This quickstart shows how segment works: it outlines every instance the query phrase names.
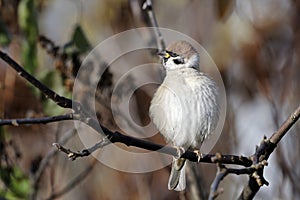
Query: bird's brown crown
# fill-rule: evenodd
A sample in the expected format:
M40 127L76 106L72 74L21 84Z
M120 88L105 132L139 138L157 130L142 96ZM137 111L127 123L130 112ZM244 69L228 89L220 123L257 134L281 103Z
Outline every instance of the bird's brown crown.
M166 51L172 52L175 53L180 56L187 59L191 58L193 55L197 55L198 57L198 53L194 47L189 43L185 41L177 41L175 42L170 44L166 49Z

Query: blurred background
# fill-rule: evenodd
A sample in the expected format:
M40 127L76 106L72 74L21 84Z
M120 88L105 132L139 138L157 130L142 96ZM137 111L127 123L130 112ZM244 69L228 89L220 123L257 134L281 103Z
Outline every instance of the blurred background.
M175 30L190 36L203 46L215 62L222 76L227 96L227 110L225 124L220 138L211 153L229 154L250 156L264 136L270 136L300 103L300 69L299 64L300 46L300 0L254 0L250 1L240 0L187 0L183 1L167 0L162 1L154 0L153 7L159 26ZM186 191L180 193L166 190L170 167L166 167L152 172L138 174L121 172L95 161L92 156L70 161L65 154L56 152L51 143L59 142L74 150L80 150L84 148L74 127L74 122L55 122L47 125L30 125L15 127L0 127L0 196L4 199L186 199L207 199L210 186L216 172L216 166L212 164L199 164L189 170L188 187ZM141 9L144 0L47 0L0 0L0 39L1 51L5 51L42 82L60 94L68 97L72 97L72 87L81 62L91 49L110 36L134 28L151 26L147 13ZM270 182L269 186L262 186L255 199L300 199L300 164L299 159L300 149L299 122L283 139L269 159L269 165L265 169L265 178ZM1 60L0 65L0 119L51 116L67 112L44 98L38 91L21 78ZM110 102L122 99L122 95L112 96L112 92L122 73L130 69L116 69L108 67L106 61L100 58L99 67L104 69L96 94L96 113L100 122L112 130L120 130L117 121L123 121L131 126L124 116L113 116ZM156 86L143 86L135 91L130 107L134 121L142 126L147 126L150 122L147 111ZM247 176L230 175L220 184L224 191L217 199L231 199L237 197L248 180ZM143 52L143 57L139 56L138 62L160 62L151 52ZM157 134L147 139L163 144L165 140ZM135 77L129 77L124 84L124 91L135 81ZM155 37L150 34L140 39L155 44ZM153 69L147 76L160 77L160 71ZM126 163L126 158L120 156L120 161ZM88 128L82 125L84 131L89 132ZM128 150L123 144L119 146ZM87 89L82 94L82 100Z

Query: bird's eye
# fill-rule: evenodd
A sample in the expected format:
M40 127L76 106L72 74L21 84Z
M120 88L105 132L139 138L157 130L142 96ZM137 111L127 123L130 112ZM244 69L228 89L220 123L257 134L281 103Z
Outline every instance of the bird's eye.
M177 59L173 59L173 61L176 65L183 64L184 64L184 60L181 58L175 58Z

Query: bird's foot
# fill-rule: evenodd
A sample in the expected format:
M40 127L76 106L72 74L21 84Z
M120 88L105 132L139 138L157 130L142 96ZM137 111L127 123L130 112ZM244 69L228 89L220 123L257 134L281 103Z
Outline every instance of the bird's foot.
M192 152L196 153L197 157L197 161L199 164L200 160L203 158L203 154L199 151L201 150L195 150Z
M183 147L175 146L173 147L176 148L177 152L177 155L173 157L175 157L175 159L179 159L185 152L185 149Z

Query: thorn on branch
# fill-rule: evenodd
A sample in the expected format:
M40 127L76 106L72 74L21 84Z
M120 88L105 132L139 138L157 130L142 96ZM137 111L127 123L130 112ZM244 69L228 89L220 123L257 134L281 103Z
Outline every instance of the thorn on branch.
M265 134L263 137L264 142L266 139L267 141L267 136Z

